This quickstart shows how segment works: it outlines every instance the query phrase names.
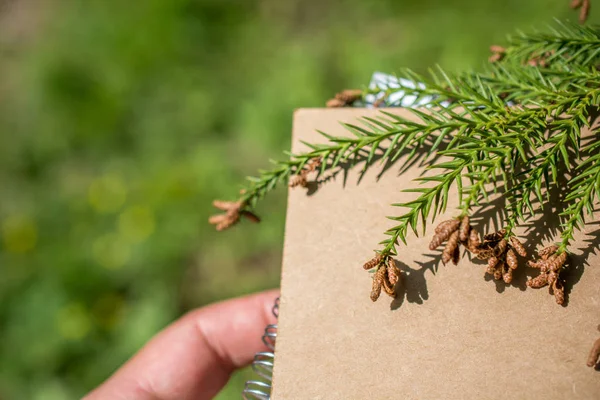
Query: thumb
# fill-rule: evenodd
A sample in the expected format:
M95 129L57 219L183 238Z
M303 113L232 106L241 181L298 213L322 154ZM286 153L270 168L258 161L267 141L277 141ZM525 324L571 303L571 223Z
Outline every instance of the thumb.
M267 350L260 338L266 325L276 321L270 310L278 293L277 289L248 296L217 303L191 312L169 326L156 336L139 352L120 369L107 381L87 396L84 400L115 399L141 400L210 399L225 385L234 370L250 363L255 353Z

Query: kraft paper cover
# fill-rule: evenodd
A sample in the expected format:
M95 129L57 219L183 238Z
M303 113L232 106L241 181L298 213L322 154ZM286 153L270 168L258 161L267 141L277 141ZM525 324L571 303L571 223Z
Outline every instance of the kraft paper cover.
M386 229L394 225L385 215L401 215L405 210L390 205L414 199L414 195L400 190L418 186L412 180L423 173L424 168L417 164L400 173L404 163L402 159L378 177L384 166L377 164L358 182L362 165L336 175L316 189L291 189L289 194L281 286L282 290L272 398L276 400L317 399L600 399L600 372L584 365L592 344L600 335L596 327L600 322L600 271L598 251L600 240L597 224L591 224L586 235L577 236L570 263L567 306L558 306L546 288L525 290L527 275L536 276L536 270L527 268L522 257L512 285L499 284L485 277L485 262L463 257L458 265L441 265L439 251L429 251L428 244L434 229L430 222L425 236L409 235L408 244L397 246L404 284L395 300L383 294L375 304L369 298L372 277L361 267L373 254ZM337 121L354 122L361 116L375 116L378 111L362 109L300 109L294 115L293 151L307 150L300 141L324 142L317 129L336 135L351 135ZM542 219L518 230L529 251L557 239L556 207L548 207ZM472 213L483 217L474 223L481 233L497 230L493 216L502 203L493 199ZM458 215L456 191L451 191L447 212L435 220L439 221ZM391 109L387 111L411 117L407 110Z

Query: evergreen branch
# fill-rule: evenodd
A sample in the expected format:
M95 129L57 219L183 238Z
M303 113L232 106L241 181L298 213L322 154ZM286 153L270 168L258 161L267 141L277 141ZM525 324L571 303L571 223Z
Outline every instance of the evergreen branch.
M526 105L536 105L549 101L559 101L577 94L587 94L590 87L600 87L600 72L595 69L584 70L572 67L556 69L543 69L535 67L500 64L492 64L485 73L469 73L456 76L452 76L439 69L438 73L430 70L430 78L425 77L410 70L404 70L403 74L412 80L422 82L422 85L404 85L399 81L397 90L402 90L407 95L414 96L419 100L425 98L431 98L430 105L439 107L455 109L466 104L476 104L490 113L503 112L506 104L511 102Z
M589 108L594 106L597 97L600 93L600 89L591 89L581 98L577 101L568 98L565 104L558 104L559 110L567 109L568 113L552 119L548 126L549 133L547 138L541 144L548 143L552 146L539 152L530 160L529 164L534 166L518 174L526 178L518 182L514 183L508 195L509 210L506 225L508 235L520 221L524 221L527 216L533 216L536 212L531 201L532 194L538 198L540 211L544 207L550 186L558 183L559 171L571 170L575 160L570 159L570 154L574 153L575 157L579 158L579 150L582 128L588 126ZM545 182L546 198L541 193ZM549 115L557 115L556 111L549 110ZM570 109L566 106L575 104ZM528 209L528 215L523 212Z
M347 162L352 157L355 162L361 154L365 159L365 169L369 167L373 162L378 149L383 152L381 158L385 160L395 160L407 149L411 150L410 157L415 157L417 149L425 144L428 139L435 138L434 143L439 144L444 137L461 125L448 119L438 124L428 124L429 117L415 110L416 115L424 119L420 122L410 120L388 113L378 118L362 118L363 127L350 124L343 124L346 129L352 133L355 137L335 136L320 132L328 141L328 144L315 144L305 143L311 150L307 152L296 154L291 154L288 161L271 161L275 166L270 170L261 170L258 177L247 177L251 184L245 188L239 200L246 208L253 208L259 200L280 183L294 174L299 173L310 159L320 158L322 162L319 174L335 168L342 162ZM382 145L390 142L385 151Z
M547 61L551 63L563 61L584 66L596 65L600 57L600 32L597 27L585 26L557 21L556 26L550 28L550 33L542 33L526 34L521 32L517 35L509 38L510 44L506 51L506 61L520 64L525 63L533 58L548 54Z
M591 155L577 167L575 171L577 175L569 181L570 192L565 196L564 201L569 202L569 206L559 215L567 219L562 225L561 241L559 245L559 253L566 251L571 240L573 240L575 231L581 229L585 224L584 216L586 212L590 215L593 215L595 201L600 202L600 142L596 136L596 141L589 145L583 152Z
M384 234L391 237L379 243L385 247L379 253L385 256L397 253L396 246L400 240L406 244L406 235L410 227L417 236L417 226L420 218L425 231L427 217L431 214L433 220L439 211L443 212L446 208L449 190L453 184L457 184L463 215L476 200L486 193L486 184L491 181L496 181L499 176L505 176L505 165L515 165L513 151L517 152L519 159L526 160L524 148L531 140L528 130L508 133L501 128L492 128L498 125L499 121L485 119L485 124L478 120L478 112L470 110L474 119L462 121L468 128L463 135L458 135L453 139L461 143L455 147L438 153L453 160L445 161L432 165L427 169L442 169L447 172L432 176L417 178L421 182L437 182L433 187L410 189L403 191L422 193L418 198L407 203L394 204L392 205L409 208L408 212L398 217L387 217L400 223L387 230ZM522 109L510 115L507 121L499 116L508 127L525 122L528 118L534 120L546 110L536 110ZM463 200L462 178L470 179L475 183L468 188L469 193ZM463 174L466 168L469 172Z

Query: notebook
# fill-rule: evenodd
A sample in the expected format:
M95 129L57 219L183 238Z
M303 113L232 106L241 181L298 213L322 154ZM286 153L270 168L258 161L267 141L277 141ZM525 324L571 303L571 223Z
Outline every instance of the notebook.
M385 215L399 215L403 210L390 204L411 200L411 195L399 191L416 186L412 180L425 170L417 164L400 173L403 159L382 173L382 165L371 167L359 181L361 166L334 176L315 190L291 189L288 200L277 339L271 398L276 400L321 399L600 399L600 372L586 366L586 358L594 341L600 334L596 328L600 321L600 239L599 226L592 224L588 235L577 235L571 262L575 267L569 276L568 306L558 306L546 288L525 290L526 273L523 259L511 285L499 284L485 277L485 263L464 258L456 266L439 264L440 252L427 249L433 230L431 225L424 237L409 236L408 246L400 245L398 254L404 282L396 300L383 295L375 304L370 300L371 276L361 268L393 222L386 219ZM301 141L324 142L317 129L335 135L350 135L337 121L354 122L361 116L376 116L377 109L300 109L294 113L293 152L306 150ZM550 206L543 219L518 231L529 250L557 239L551 235L553 210ZM492 199L491 204L473 212L476 228L485 233L494 231L494 207L501 207L500 202ZM456 192L451 192L447 212L435 220L440 221L458 215ZM393 113L410 116L406 109L388 109ZM530 277L536 270L527 269Z

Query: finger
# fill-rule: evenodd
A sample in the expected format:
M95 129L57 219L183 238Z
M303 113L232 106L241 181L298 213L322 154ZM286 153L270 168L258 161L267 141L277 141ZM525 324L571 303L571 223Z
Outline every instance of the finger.
M107 381L87 396L85 400L114 399L143 400L210 399L224 386L234 370L251 363L255 352L267 350L260 338L266 325L275 322L271 310L274 300L278 295L277 289L222 302L190 312L157 335Z

